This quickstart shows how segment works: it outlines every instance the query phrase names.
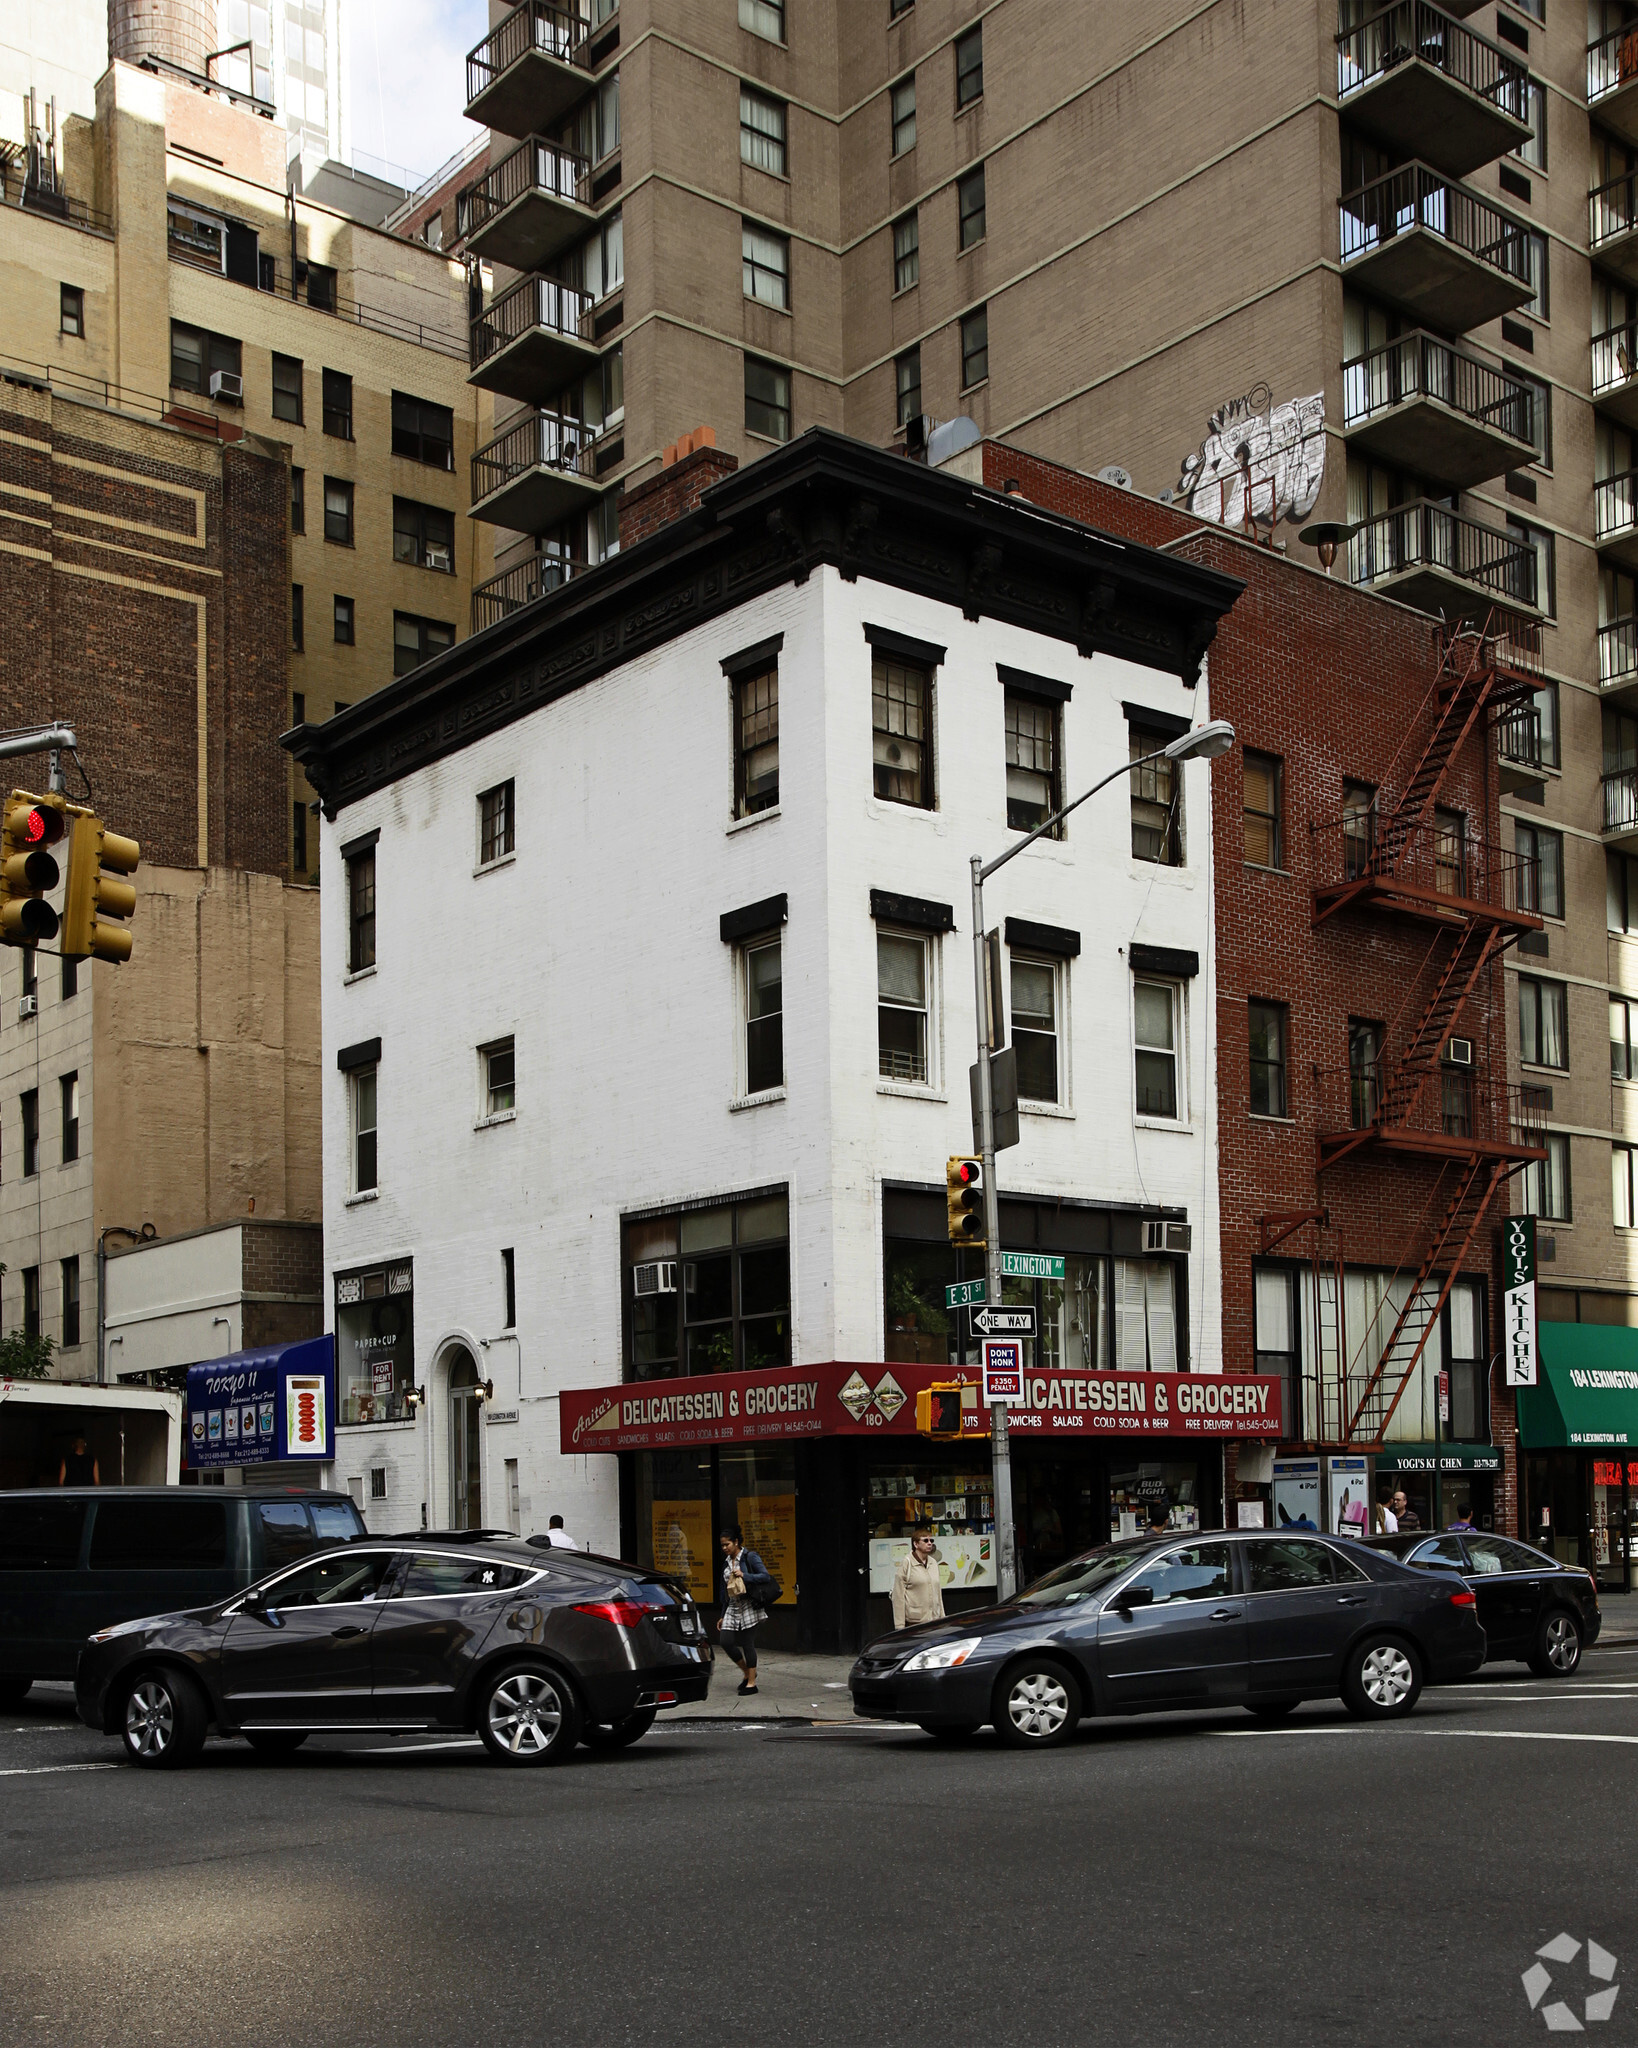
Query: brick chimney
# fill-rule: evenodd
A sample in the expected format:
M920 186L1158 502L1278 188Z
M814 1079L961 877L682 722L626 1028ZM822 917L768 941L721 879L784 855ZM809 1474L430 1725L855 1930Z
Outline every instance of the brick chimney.
M620 549L629 549L667 524L696 508L705 490L737 469L738 457L716 447L714 430L701 425L663 450L661 472L634 487L622 489L618 509Z

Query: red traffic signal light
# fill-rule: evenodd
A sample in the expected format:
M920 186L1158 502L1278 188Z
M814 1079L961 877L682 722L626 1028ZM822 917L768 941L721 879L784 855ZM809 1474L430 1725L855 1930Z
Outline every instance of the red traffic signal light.
M40 800L23 791L14 791L6 806L0 842L0 939L9 944L31 946L53 939L58 933L58 915L42 897L59 883L59 865L47 849L61 840L66 826L65 804Z
M952 1243L982 1245L985 1240L983 1161L973 1157L950 1157L947 1161L947 1200L948 1234Z

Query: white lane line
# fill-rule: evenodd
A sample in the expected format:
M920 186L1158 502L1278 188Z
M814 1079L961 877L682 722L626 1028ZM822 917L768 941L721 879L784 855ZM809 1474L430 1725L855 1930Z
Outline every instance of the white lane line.
M1423 1728L1412 1732L1430 1736L1465 1737L1475 1739L1490 1739L1600 1743L1638 1746L1638 1735L1624 1735L1543 1731L1460 1730Z
M113 1762L91 1762L35 1767L14 1767L0 1770L0 1777L10 1777L22 1775L36 1775L117 1769L123 1766Z

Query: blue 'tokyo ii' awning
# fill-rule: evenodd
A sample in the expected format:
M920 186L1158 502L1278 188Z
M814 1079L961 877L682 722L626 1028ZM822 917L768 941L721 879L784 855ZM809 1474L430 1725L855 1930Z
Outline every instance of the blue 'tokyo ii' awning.
M279 1461L330 1461L334 1455L335 1368L334 1338L329 1334L284 1345L245 1350L188 1368L186 1462L194 1470Z

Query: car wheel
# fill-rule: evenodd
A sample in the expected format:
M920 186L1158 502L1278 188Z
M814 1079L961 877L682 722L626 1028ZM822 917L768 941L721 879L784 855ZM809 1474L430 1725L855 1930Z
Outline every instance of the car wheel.
M581 1733L581 1740L590 1748L605 1752L621 1749L635 1743L651 1729L657 1716L657 1708L649 1707L635 1710L621 1720L611 1723L586 1722Z
M1049 1659L1025 1659L1004 1676L997 1687L994 1721L998 1733L1008 1745L1024 1748L1041 1748L1065 1741L1081 1716L1080 1694L1073 1678L1063 1666Z
M1247 1709L1256 1720L1266 1724L1276 1724L1286 1721L1294 1712L1301 1702L1296 1698L1284 1698L1244 1702Z
M1581 1625L1575 1616L1565 1609L1554 1609L1541 1621L1535 1648L1528 1661L1532 1670L1542 1677L1561 1678L1572 1676L1579 1666L1583 1643Z
M208 1721L206 1702L192 1681L171 1669L142 1673L127 1683L119 1719L124 1749L133 1763L146 1768L182 1768L195 1762L203 1749Z
M487 1678L480 1690L477 1713L477 1731L492 1758L511 1765L527 1765L564 1761L573 1751L580 1736L581 1714L571 1689L563 1678L538 1666L514 1666Z
M1342 1697L1350 1713L1360 1719L1387 1719L1407 1715L1415 1705L1423 1684L1420 1661L1412 1645L1397 1637L1377 1636L1367 1638L1350 1652L1343 1672Z
M12 1711L19 1707L30 1691L33 1682L30 1677L0 1677L0 1710Z
M245 1733L245 1739L255 1752L269 1758L280 1758L293 1754L308 1738L308 1730L258 1730Z
M918 1724L926 1734L940 1742L953 1743L967 1740L976 1732L978 1724L969 1722L953 1723L934 1723L922 1722Z

